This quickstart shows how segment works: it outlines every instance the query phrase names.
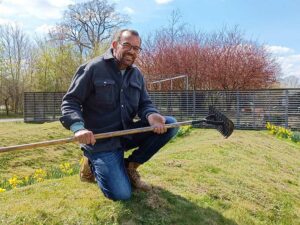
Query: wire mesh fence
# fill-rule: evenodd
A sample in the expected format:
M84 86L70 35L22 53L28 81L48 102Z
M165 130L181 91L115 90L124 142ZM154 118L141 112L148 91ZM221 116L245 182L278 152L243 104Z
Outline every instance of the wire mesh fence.
M61 115L61 111L60 109L62 101L62 99L65 93L63 92L25 92L24 95L24 121L27 122L41 122L54 121L58 120Z
M149 92L151 98L153 102L162 114L175 116L179 122L180 121L203 118L207 116L209 105L213 105L231 119L234 123L237 129L264 129L267 122L295 130L300 130L300 89L267 89L263 90L235 91L183 91L161 92ZM61 114L60 110L61 100L64 94L61 92L54 93L40 92L26 92L24 95L24 122L36 122L53 121L58 120Z

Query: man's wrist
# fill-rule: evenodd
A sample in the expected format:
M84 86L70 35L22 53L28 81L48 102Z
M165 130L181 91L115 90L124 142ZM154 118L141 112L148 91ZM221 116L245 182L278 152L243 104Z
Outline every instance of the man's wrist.
M153 114L155 114L162 115L160 113L156 112L150 112L146 114L146 120L148 120L149 116Z
M77 122L73 123L70 127L70 130L74 133L78 132L76 131L84 130L85 129L84 124L83 122Z
M149 116L155 112L149 112L151 113L147 113L145 117L146 117L147 120Z

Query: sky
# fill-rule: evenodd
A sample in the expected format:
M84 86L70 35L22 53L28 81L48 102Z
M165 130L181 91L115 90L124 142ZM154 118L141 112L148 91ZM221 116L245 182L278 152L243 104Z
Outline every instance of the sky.
M120 13L126 13L131 18L131 23L129 27L138 30L142 36L155 31L163 26L167 26L171 14L173 10L179 10L182 16L181 20L193 28L207 32L212 32L220 30L224 26L231 27L238 26L240 30L244 33L246 39L254 40L263 45L276 57L282 68L282 77L293 76L300 77L300 0L108 0L108 3L116 3L116 10ZM66 10L68 5L80 2L84 2L84 0L0 0L0 24L11 23L17 23L30 35L34 34L41 35L46 34L48 29L61 20L64 10Z

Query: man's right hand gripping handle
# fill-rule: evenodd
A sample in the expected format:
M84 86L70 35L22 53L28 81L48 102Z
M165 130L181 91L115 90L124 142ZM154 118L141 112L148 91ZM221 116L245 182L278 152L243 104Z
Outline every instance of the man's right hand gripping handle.
M94 136L93 132L86 129L82 129L84 130L80 130L76 132L75 132L74 136L75 140L82 144L90 144L94 145L96 142L96 140Z

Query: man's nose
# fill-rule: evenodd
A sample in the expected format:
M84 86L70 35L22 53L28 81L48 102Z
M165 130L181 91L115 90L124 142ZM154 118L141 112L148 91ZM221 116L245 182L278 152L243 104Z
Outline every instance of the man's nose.
M136 55L137 53L132 46L128 52L132 54Z

